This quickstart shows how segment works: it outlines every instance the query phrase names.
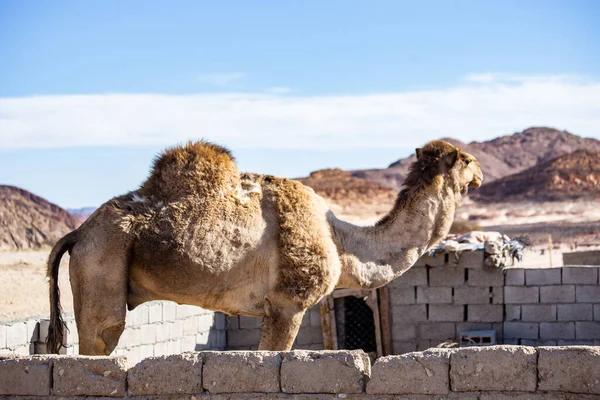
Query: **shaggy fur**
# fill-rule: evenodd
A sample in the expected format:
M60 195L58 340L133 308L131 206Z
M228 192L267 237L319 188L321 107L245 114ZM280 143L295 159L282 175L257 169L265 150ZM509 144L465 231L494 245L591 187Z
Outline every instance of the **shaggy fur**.
M256 174L240 174L230 153L222 147L205 142L194 142L167 150L156 159L149 178L138 190L115 198L102 205L82 226L57 243L48 261L48 274L50 278L51 324L48 337L48 349L56 353L62 344L63 323L61 319L57 278L60 259L66 250L71 252L70 271L81 354L99 355L112 353L124 328L126 310L150 300L169 300L233 314L262 317L260 350L290 350L305 310L338 287L374 288L387 283L408 269L425 250L448 231L456 203L467 186L481 184L481 172L475 159L444 142L436 141L428 144L422 149L393 210L374 227L362 228L339 221L328 209L324 201L310 189L295 181Z

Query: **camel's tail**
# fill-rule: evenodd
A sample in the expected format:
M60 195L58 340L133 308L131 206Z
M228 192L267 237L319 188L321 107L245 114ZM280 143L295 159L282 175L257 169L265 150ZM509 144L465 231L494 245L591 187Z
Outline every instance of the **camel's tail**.
M47 275L49 279L50 292L50 322L48 330L48 335L46 341L48 352L57 354L62 346L64 348L64 333L66 329L66 325L61 315L62 310L60 303L60 292L58 283L59 267L61 259L65 252L70 251L77 241L77 231L73 231L59 240L53 248L48 259L47 270Z

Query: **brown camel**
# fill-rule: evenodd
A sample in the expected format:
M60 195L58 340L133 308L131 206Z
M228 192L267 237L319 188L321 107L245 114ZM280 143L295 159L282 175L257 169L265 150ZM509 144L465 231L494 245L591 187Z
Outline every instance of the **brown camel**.
M139 189L108 201L76 230L62 238L52 250L48 262L50 285L51 321L48 336L48 350L56 353L63 344L63 326L59 299L58 274L60 259L67 250L71 253L70 273L81 354L104 355L113 351L125 326L126 305L129 310L149 300L168 300L226 313L262 317L260 350L289 350L297 334L304 312L336 288L375 288L385 285L409 269L424 252L448 233L457 204L470 186L479 187L483 179L477 159L444 141L434 141L417 150L417 161L413 164L392 210L373 227L358 227L337 219L320 196L297 181L254 174L240 174L230 153L224 148L205 142L190 143L167 150L156 159L150 177Z

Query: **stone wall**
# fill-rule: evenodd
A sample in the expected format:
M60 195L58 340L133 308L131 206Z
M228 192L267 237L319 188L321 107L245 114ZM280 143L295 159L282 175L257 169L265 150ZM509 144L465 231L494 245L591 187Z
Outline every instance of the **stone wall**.
M192 306L180 305L166 301L146 303L127 313L126 327L113 354L126 356L131 363L136 363L147 357L174 354L182 352L212 349L219 350L226 349L225 315ZM32 318L24 321L17 321L0 324L0 354L18 354L25 355L46 353L44 342L47 336L49 320ZM67 315L65 319L68 330L66 337L66 348L62 349L63 354L78 354L78 336L74 317Z
M361 351L318 352L314 351L270 352L196 352L148 358L129 369L125 357L17 356L0 357L0 396L16 396L10 399L24 399L28 396L44 396L54 398L80 398L84 396L95 396L111 398L200 399L300 398L309 399L397 399L399 394L404 399L463 399L482 400L505 399L519 400L542 399L597 399L600 394L600 381L596 378L600 367L600 349L596 347L555 347L493 346L484 348L438 349L379 358L372 367L366 354Z

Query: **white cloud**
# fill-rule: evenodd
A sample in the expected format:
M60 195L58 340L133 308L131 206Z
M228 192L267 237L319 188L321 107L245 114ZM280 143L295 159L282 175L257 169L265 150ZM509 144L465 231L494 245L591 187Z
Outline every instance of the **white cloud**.
M291 93L292 91L292 89L288 87L281 86L277 86L275 87L271 87L266 89L266 92L269 93L278 94L282 94Z
M189 139L203 138L238 148L305 148L320 149L386 147L406 148L421 145L427 140L448 136L466 141L487 139L521 130L531 126L551 126L585 136L600 138L600 82L551 77L523 77L511 79L470 79L468 83L452 88L379 94L332 96L302 96L269 94L215 93L190 95L125 94L67 95L38 96L21 98L0 98L0 148L87 146L168 145Z
M201 75L196 78L200 82L209 84L217 86L226 86L233 82L241 79L245 77L245 73L237 72L231 73L210 73Z

